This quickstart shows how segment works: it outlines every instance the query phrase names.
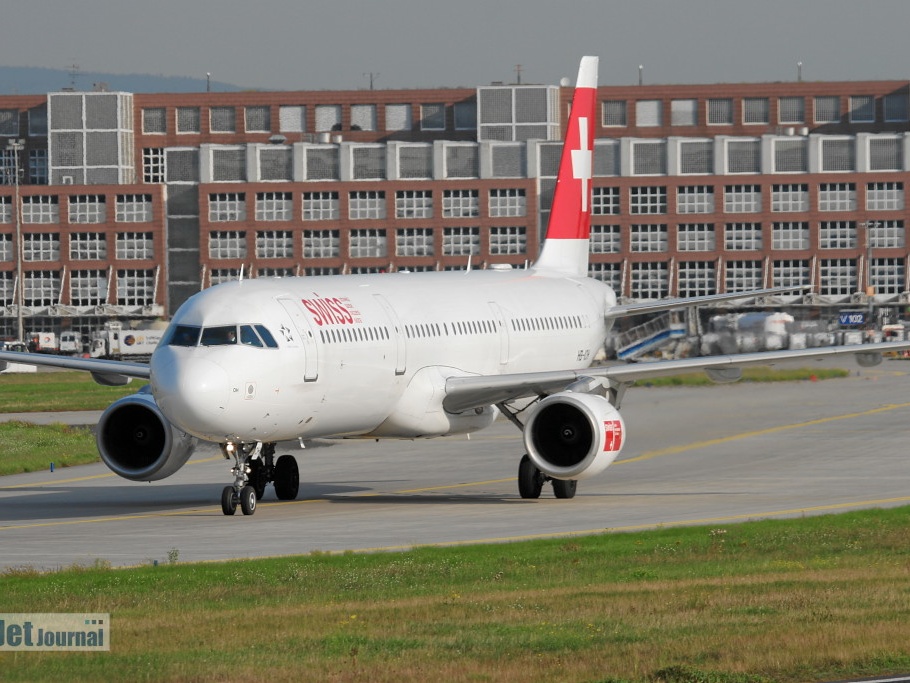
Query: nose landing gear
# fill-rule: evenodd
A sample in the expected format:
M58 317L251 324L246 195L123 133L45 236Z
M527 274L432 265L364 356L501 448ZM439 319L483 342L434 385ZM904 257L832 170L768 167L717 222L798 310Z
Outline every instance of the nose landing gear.
M273 482L278 500L292 500L296 498L299 488L299 472L296 460L292 455L281 455L275 463L275 443L241 443L227 442L221 445L222 453L226 459L234 458L235 464L231 471L234 476L234 483L223 489L221 499L222 512L226 515L234 515L239 504L243 515L251 515L255 512L257 501L263 497L267 484Z

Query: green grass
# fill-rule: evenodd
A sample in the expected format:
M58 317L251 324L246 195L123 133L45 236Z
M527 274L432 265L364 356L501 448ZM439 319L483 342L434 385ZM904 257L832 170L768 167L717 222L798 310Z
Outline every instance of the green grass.
M167 563L124 570L112 570L104 564L41 575L24 568L0 575L0 609L9 612L111 612L111 653L0 653L0 672L9 681L71 680L286 681L294 680L447 681L551 681L755 683L828 680L910 671L907 624L910 613L910 507L813 518L507 544L366 555L313 555L265 560L184 565L179 562L179 537Z
M762 366L742 368L742 382L812 381L848 377L851 373L846 369L829 368L810 368L774 369ZM658 378L652 378L642 382L643 386L663 387L668 386L705 386L714 384L703 371Z
M87 427L75 427L59 424L41 426L19 421L0 422L0 476L48 469L52 461L56 467L66 467L100 461L93 433Z
M125 387L108 387L99 385L93 381L89 372L60 372L14 373L0 374L0 413L60 411L102 410L120 397L134 393L147 382L134 381Z

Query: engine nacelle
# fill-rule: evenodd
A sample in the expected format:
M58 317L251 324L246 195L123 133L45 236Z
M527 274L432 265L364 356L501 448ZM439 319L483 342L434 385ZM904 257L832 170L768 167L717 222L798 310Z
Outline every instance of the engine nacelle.
M123 478L135 481L153 481L165 478L173 474L187 462L197 443L196 438L179 431L162 414L147 386L140 392L120 399L107 408L100 418L96 433L96 442L101 458L112 471Z
M598 474L614 461L623 446L625 430L623 421L617 409L605 398L591 394L563 392L545 398L536 405L524 426L524 443L531 460L542 473L557 479L580 479Z

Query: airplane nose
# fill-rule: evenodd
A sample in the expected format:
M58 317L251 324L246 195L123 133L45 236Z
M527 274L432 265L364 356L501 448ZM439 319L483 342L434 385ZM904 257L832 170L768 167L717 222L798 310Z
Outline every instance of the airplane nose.
M224 415L230 395L227 373L219 364L203 358L181 358L176 352L153 355L151 367L151 381L153 394L159 407L171 422L183 430L193 434L210 433L216 419Z

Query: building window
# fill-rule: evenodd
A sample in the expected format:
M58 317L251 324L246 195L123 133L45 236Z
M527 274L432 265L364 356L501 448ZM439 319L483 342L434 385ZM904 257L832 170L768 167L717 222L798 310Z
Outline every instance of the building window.
M102 260L107 258L107 248L106 237L104 233L71 233L69 239L69 245L70 259L75 260Z
M905 248L905 232L903 220L889 220L887 221L878 221L870 223L868 228L870 244L872 248Z
M306 276L341 275L341 270L336 267L308 267L303 269Z
M656 224L632 224L630 234L630 248L632 253L660 253L668 251L668 231L666 225Z
M386 212L385 191L351 191L349 194L349 219L353 220L370 219L386 219Z
M762 261L728 261L725 265L725 289L729 292L751 291L763 288L762 265Z
M70 276L70 303L75 306L96 306L104 304L107 290L107 270L74 270Z
M68 208L68 220L70 224L87 223L104 223L106 220L106 198L102 195L78 195L69 197Z
M338 148L334 146L329 146L325 147L305 147L305 180L313 181L318 180L331 180L339 178L339 172L340 164Z
M620 193L618 187L595 187L592 191L592 196L591 215L620 215Z
M143 180L145 183L156 184L164 183L166 178L165 153L163 148L143 148Z
M122 269L117 271L117 304L123 306L148 306L154 304L155 275L153 270Z
M0 109L0 136L7 136L14 137L19 135L19 111L15 109Z
M233 268L212 268L210 275L210 286L213 286L227 282L235 281L239 279L240 275L239 269Z
M386 230L382 229L355 229L350 232L349 251L349 257L356 258L386 257L388 253L387 244Z
M716 247L715 229L713 224L680 224L677 228L677 249L681 252L705 252L714 251Z
M231 259L246 258L247 254L246 235L246 231L212 231L209 236L209 257L213 259Z
M387 104L385 107L386 131L410 131L412 128L412 122L411 105L407 104Z
M761 172L761 141L757 139L741 139L739 140L729 140L725 141L727 170L728 174L752 174Z
M876 295L886 295L897 296L905 290L905 258L872 258L870 266L871 283Z
M142 129L144 134L165 134L167 130L166 108L144 108L142 111Z
M713 213L715 209L714 196L714 188L711 186L684 186L678 188L677 197L677 213L681 214L704 213Z
M599 281L603 282L609 286L616 292L620 292L622 284L622 271L619 264L613 263L604 263L590 262L588 270L588 276Z
M340 239L338 230L303 230L303 255L305 259L328 258L336 258L340 256Z
M29 271L24 274L24 284L23 293L25 306L40 307L55 305L59 300L60 284L60 274L55 271Z
M732 125L733 121L733 103L732 99L726 98L721 98L717 99L708 99L708 125Z
M645 214L667 214L667 187L645 187L630 187L630 213L634 215Z
M809 200L808 185L803 184L772 185L772 212L801 212L809 210Z
M809 226L808 222L776 222L772 224L772 249L777 250L804 250L809 249L810 244L809 233Z
M370 131L375 131L377 128L376 104L355 104L351 106L351 130Z
M306 132L306 105L281 105L279 108L279 131L282 133L301 133Z
M853 138L840 139L836 138L823 138L821 141L821 170L824 172L848 172L856 170L855 155L855 142Z
M768 98L745 98L743 101L743 120L744 124L767 124L770 122L769 111L770 110Z
M340 105L316 105L315 110L315 114L316 132L321 132L340 131L342 124L342 109Z
M513 227L492 227L490 230L490 255L506 255L525 254L527 250L526 237L526 229L523 225Z
M887 94L883 97L884 119L887 122L905 122L910 120L910 102L908 102L908 93L904 91Z
M442 251L444 256L459 256L480 255L480 227L445 227L443 230L443 244Z
M857 288L857 272L856 261L852 259L820 259L820 275L819 292L822 296L837 297L850 296Z
M632 146L632 175L667 175L667 143L662 140L658 141L633 141Z
M671 100L671 126L697 126L697 100L693 99L682 99L680 100Z
M28 233L23 236L23 260L32 262L49 261L60 261L60 244L59 233Z
M116 195L115 218L116 222L133 223L151 222L153 217L152 204L152 196L142 194Z
M642 263L633 263L631 271L631 292L633 298L642 299L656 299L668 297L669 289L668 266L665 262L644 262Z
M338 220L340 217L339 192L304 192L302 198L303 220L308 221L323 221Z
M445 105L442 103L434 103L430 104L423 104L420 106L421 112L421 130L445 130Z
M404 219L417 218L429 219L433 217L433 202L432 191L428 190L402 190L396 191L395 204L396 218Z
M293 237L291 231L268 231L256 231L256 257L264 259L287 258L293 258Z
M885 211L903 210L905 206L903 182L886 182L876 183L867 183L866 202L866 210Z
M527 210L525 193L525 189L512 188L507 189L491 189L489 195L489 213L490 217L519 217L527 215Z
M689 297L712 295L716 293L716 279L715 264L709 261L689 262L683 262L679 263L678 274L678 296Z
M619 225L591 225L589 253L599 254L610 253L620 253L621 249L621 234Z
M868 138L868 162L870 171L901 171L904 165L903 142L903 137L887 136L877 136Z
M278 278L291 277L295 276L295 272L293 268L285 268L264 267L260 268L257 268L257 277L265 277Z
M218 193L209 195L209 221L214 222L223 222L246 221L246 202L244 193Z
M659 100L641 100L636 102L636 126L641 127L656 127L662 125L662 102Z
M434 253L434 234L432 229L428 228L403 228L396 230L395 238L396 248L396 255L403 257L413 257L432 256Z
M724 248L729 251L761 251L763 242L762 237L762 227L761 223L726 223L724 233Z
M761 187L758 185L729 185L724 187L724 213L760 213L762 209Z
M0 197L0 223L11 223L13 219L13 214L11 197L6 196L4 197Z
M13 261L12 234L8 233L0 233L0 262L9 262Z
M790 287L796 289L810 284L810 271L809 262L805 260L775 260L772 265L773 281L773 285L777 287Z
M21 215L22 222L26 224L54 224L59 223L59 213L58 198L55 196L43 195L22 196Z
M713 174L714 166L714 142L710 140L695 140L693 141L680 141L678 146L679 162L679 173L683 175L702 175Z
M48 185L48 150L29 150L28 167L28 171L29 183L33 185Z
M618 100L607 100L602 103L602 118L604 127L623 127L627 126L627 105L626 101Z
M236 133L236 111L234 107L228 106L215 106L210 108L210 131L213 133Z
M856 247L856 223L853 221L824 221L820 223L819 232L819 249L852 249Z
M176 129L178 134L185 134L192 133L197 134L201 132L201 115L199 107L178 107L176 111Z
M290 192L260 192L256 194L255 217L257 221L289 221L293 219L293 207L292 196Z
M815 105L814 118L816 123L836 123L840 121L840 98L837 96L817 96L815 99Z
M808 142L806 138L786 139L782 138L773 140L775 173L806 173L808 169Z
M443 217L448 218L469 218L478 217L480 212L479 203L479 190L444 190L443 197Z
M779 122L782 124L800 124L805 122L805 98L797 96L788 96L779 98Z
M856 210L856 187L854 183L822 183L819 187L819 211L852 211Z
M119 260L145 260L154 258L154 249L153 234L150 232L125 232L116 234L116 258Z
M246 132L271 132L271 114L270 107L265 104L260 106L249 106L245 107L245 128Z
M875 123L875 97L870 95L859 95L857 96L851 96L849 101L850 105L849 117L851 123Z

